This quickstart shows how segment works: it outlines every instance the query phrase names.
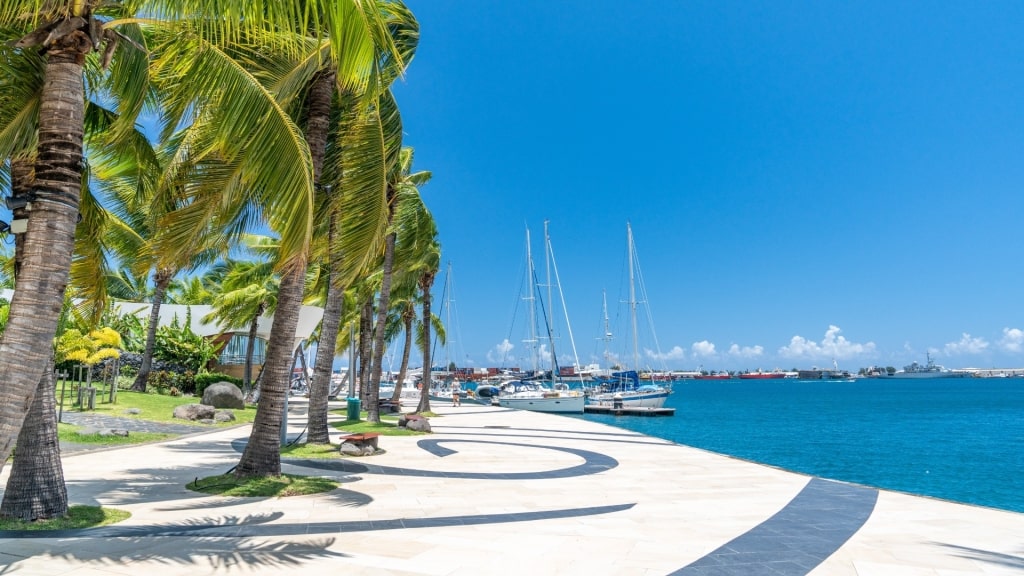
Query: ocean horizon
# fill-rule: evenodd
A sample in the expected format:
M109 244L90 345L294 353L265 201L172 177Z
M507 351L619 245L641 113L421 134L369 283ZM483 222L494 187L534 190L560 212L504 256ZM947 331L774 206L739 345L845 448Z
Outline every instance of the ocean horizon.
M799 473L968 504L1024 512L1024 378L964 378L916 380L864 379L848 382L793 380L677 380L665 407L676 408L675 416L657 417L587 414L578 416L682 444Z

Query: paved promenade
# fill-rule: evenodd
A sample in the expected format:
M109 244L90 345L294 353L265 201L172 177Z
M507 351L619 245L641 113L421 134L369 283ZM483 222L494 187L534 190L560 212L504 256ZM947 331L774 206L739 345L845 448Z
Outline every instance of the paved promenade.
M434 406L441 415L430 420L436 434L416 437L380 437L383 455L333 462L285 461L286 472L334 477L344 484L329 494L279 499L221 498L190 492L183 485L195 478L226 472L237 462L250 428L233 428L156 444L66 455L65 471L71 502L127 509L133 517L115 526L47 535L0 532L0 575L150 576L226 574L451 575L758 575L915 576L1024 575L1024 514L961 505L803 476L690 448L580 419L465 404L458 408ZM289 423L294 435L304 426L304 405L293 403Z

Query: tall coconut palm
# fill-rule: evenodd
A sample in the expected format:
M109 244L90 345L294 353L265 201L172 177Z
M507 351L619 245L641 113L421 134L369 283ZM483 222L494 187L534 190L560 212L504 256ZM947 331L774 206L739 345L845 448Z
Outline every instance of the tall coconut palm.
M325 201L332 228L328 236L326 257L331 275L318 355L310 397L310 442L327 441L327 396L338 327L342 310L338 305L346 288L360 275L366 283L366 271L374 268L373 259L382 240L387 221L385 174L397 162L402 132L400 115L390 92L385 91L368 109L358 107L350 95L339 98L341 117L335 129L336 137L329 148L328 167L325 173L332 195ZM360 330L360 359L368 358L368 349L373 340ZM370 362L362 361L358 364L363 375L360 380L365 398ZM373 199L376 217L367 218L370 213L364 205L368 199ZM364 285L359 292L369 297L372 291L366 293ZM357 252L355 246L370 247Z
M82 143L85 102L84 62L96 47L104 47L104 63L115 59L113 68L124 81L111 84L122 106L119 128L133 127L136 113L141 108L148 61L142 51L128 49L139 36L124 32L138 27L129 9L139 9L154 20L164 14L172 20L185 14L223 14L225 9L240 17L206 19L207 33L269 25L284 29L298 19L305 28L304 11L290 3L243 0L221 2L149 0L123 5L95 0L9 0L0 4L0 28L16 26L31 30L13 44L20 56L43 53L45 60L45 79L38 107L38 142L35 168L36 176L24 245L25 252L19 289L12 300L10 322L0 345L0 380L6 384L0 391L0 468L9 454L46 365L45 360L54 335L69 274L82 182Z
M418 282L423 269L429 266L435 247L436 226L432 216L420 197L418 186L425 182L425 176L415 180L410 180L407 186L402 187L396 219L397 223L396 228L400 230L398 243L396 247L396 261L399 262L395 293L398 297L393 306L397 317L406 334L398 380L393 400L399 399L408 364L412 344L417 341L422 333L417 320L415 306L422 301L418 294ZM444 336L443 327L436 321L435 329L442 340Z
M276 140L292 143L304 154L305 178L311 185L320 181L334 91L378 94L380 54L394 54L383 6L391 3L348 0L330 3L329 10L317 3L307 3L305 12L319 15L318 27L306 27L299 42L319 46L301 69L261 67L256 65L275 54L275 49L258 52L244 47L198 44L188 51L178 50L180 40L158 58L158 75L180 87L191 79L187 97L171 98L169 118L195 117L190 139L199 145L194 150L218 149L223 166L233 166L243 154L272 159L280 166L289 163L272 149L249 148L250 131L269 133L277 128L267 117L290 126ZM229 197L257 204L281 240L283 256L280 263L282 278L264 372L260 405L249 441L235 472L241 476L275 475L280 473L279 441L283 406L290 373L295 328L303 294L304 272L310 254L313 193L298 197L280 193L283 184L264 174L251 174L258 181L247 181L245 171L221 169L196 192L191 206L178 215L176 238L186 244L194 226L215 215ZM231 126L232 140L213 139L210 135L215 127ZM234 82L227 91L224 83L207 80L228 76ZM295 218L295 208L302 207L303 217ZM226 101L239 102L241 106L225 106ZM192 95L198 90L203 96L197 99Z
M0 419L0 468L8 454L15 433L19 447L0 509L0 516L28 519L59 517L67 513L67 502L54 415L52 343L70 269L72 276L82 278L95 244L75 255L77 266L72 263L70 248L82 246L82 239L92 239L88 231L75 235L75 219L95 226L98 220L81 177L85 103L82 70L86 54L103 39L108 40L103 66L110 62L113 35L102 32L89 13L91 6L78 5L76 13L64 14L48 9L35 14L46 22L41 28L30 28L40 21L12 15L0 9L0 22L27 24L32 31L13 44L16 50L0 53L0 91L9 97L0 108L0 157L11 157L11 198L19 201L14 210L15 217L27 222L27 233L16 234L16 273L18 285L11 311L11 324L0 344L0 372L17 400L11 404L4 399ZM26 372L39 379L31 390L18 389L27 382ZM19 49L41 43L41 52ZM33 362L31 357L42 354L44 363ZM130 97L123 100L126 110L134 100ZM7 377L15 363L14 378ZM27 411L15 413L27 403ZM133 58L119 57L122 63Z
M44 88L39 105L38 150L32 208L28 220L18 289L13 297L8 325L0 344L0 380L6 384L0 391L0 468L9 455L48 362L70 268L81 183L82 140L85 93L82 71L85 58L95 47L87 24L93 19L86 8L47 14L36 21L44 24L18 42L21 48L43 44L46 55ZM0 24L12 23L16 15L8 8L0 11Z
M389 173L388 194L389 216L388 216L389 230L385 242L381 287L378 301L376 325L374 332L373 353L369 396L368 417L369 422L380 422L378 390L383 369L382 365L384 350L386 320L389 307L395 260L395 247L400 227L396 225L396 214L401 212L401 205L419 201L418 186L429 181L431 174L427 171L412 173L413 151L407 147L400 150L398 161ZM411 214L411 209L405 212Z
M426 412L430 410L429 395L429 390L431 379L431 360L430 347L431 341L430 332L433 315L431 311L431 291L440 266L440 255L441 249L438 241L436 228L431 220L429 225L431 229L428 235L430 241L421 261L422 265L418 283L422 300L422 339L420 343L422 348L423 370L420 400L416 412Z

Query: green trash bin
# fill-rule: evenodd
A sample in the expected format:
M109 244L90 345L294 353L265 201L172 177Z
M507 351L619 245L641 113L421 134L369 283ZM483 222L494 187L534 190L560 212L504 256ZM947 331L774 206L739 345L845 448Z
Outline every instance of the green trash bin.
M356 397L347 398L347 419L351 421L356 421L360 420L361 400Z

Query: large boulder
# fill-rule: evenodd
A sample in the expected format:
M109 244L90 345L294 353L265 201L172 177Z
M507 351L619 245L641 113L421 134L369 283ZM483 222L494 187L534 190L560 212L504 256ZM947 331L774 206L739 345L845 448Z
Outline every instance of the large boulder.
M173 417L192 421L207 420L212 421L215 415L216 410L213 406L201 404L186 404L175 407L173 413Z
M205 389L202 399L202 404L212 406L219 409L245 409L245 404L242 392L235 384L221 381L210 385Z

